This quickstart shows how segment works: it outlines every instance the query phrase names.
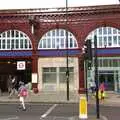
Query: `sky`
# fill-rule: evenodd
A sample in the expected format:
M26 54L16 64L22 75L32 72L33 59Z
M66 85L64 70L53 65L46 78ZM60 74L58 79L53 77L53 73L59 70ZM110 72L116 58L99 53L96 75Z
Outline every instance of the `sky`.
M66 0L0 0L0 9L22 9L37 8L52 8L61 7L65 7ZM77 7L84 6L99 5L106 5L115 4L119 4L119 0L68 0L68 7Z

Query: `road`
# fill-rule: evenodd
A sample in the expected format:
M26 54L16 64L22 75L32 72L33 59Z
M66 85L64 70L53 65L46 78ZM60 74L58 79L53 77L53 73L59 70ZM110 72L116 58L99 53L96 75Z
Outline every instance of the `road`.
M22 111L22 110L18 108L18 104L14 104L8 103L6 104L0 104L0 120L78 120L79 113L79 109L78 104L70 104L72 103L66 104L52 104L46 103L48 104L43 103L31 104L26 104L27 109L26 111ZM119 120L120 114L120 107L108 106L100 106L100 114L107 117L108 118L104 120ZM90 114L91 115L95 115L96 117L95 109L95 105L88 105L88 118Z
M0 120L41 120L39 119L44 120L75 120L72 118L78 118L79 114L79 109L78 104L51 104L47 103L49 104L28 104L26 105L27 109L26 111L21 111L23 110L19 109L17 104L0 104ZM88 110L90 111L89 114L95 114L95 109L91 109L93 110ZM93 107L89 105L89 108L91 108Z
M120 106L119 105L117 106L100 106L100 113L108 118L108 120L120 120Z

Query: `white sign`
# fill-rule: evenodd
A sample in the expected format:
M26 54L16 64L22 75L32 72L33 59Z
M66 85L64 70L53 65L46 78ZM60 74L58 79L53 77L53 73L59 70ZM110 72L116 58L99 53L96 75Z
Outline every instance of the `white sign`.
M26 67L25 62L26 61L17 61L17 70L25 70Z
M37 83L37 73L32 73L32 83Z

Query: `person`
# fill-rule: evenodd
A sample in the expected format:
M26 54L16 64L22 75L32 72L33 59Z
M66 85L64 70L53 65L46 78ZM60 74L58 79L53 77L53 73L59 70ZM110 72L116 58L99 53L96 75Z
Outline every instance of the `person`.
M11 82L11 86L9 87L11 87L9 92L10 92L9 96L10 98L15 94L16 90L16 87L15 89L17 82L17 81L15 77L12 77Z
M7 83L8 87L8 93L10 94L12 90L12 84L11 75L8 76L8 82L7 80L8 85Z
M20 81L19 83L20 87L18 89L18 95L20 103L24 111L26 110L25 103L25 98L26 98L28 94L27 89L25 86L24 82Z
M104 100L105 94L105 86L104 82L102 82L99 87L99 98L102 100Z
M95 84L91 79L89 86L90 86L90 89L93 94L95 91L95 87L96 89Z

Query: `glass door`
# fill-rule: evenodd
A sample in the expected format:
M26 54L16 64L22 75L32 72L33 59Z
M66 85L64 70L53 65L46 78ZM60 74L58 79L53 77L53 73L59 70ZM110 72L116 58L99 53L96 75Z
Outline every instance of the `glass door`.
M99 84L103 82L104 82L106 86L106 90L109 91L114 91L114 72L112 71L99 71Z

